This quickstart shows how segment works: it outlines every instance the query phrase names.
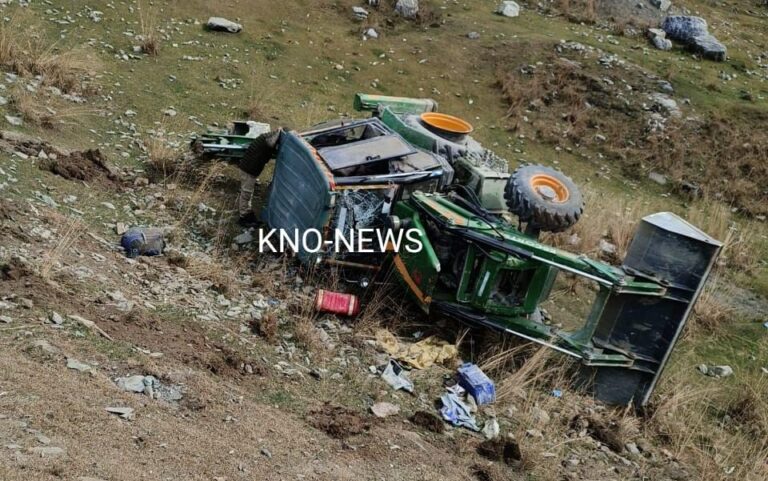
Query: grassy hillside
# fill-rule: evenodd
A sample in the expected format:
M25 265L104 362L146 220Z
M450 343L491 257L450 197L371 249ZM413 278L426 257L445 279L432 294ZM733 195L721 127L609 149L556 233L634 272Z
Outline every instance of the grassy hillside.
M765 479L768 432L765 377L768 366L768 237L764 215L768 214L768 135L763 127L768 113L766 8L751 0L716 2L685 0L674 6L703 16L730 53L726 63L706 62L677 46L669 52L654 50L643 34L650 19L634 13L636 1L605 19L600 1L525 3L519 19L493 15L497 1L422 2L422 15L413 22L398 17L386 0L363 21L354 20L351 1L63 1L4 6L0 46L0 118L3 128L40 138L42 143L3 137L0 155L0 298L11 322L0 325L0 440L18 446L0 460L1 479L136 478L150 472L168 479L287 479L468 479ZM237 170L220 164L190 164L184 155L191 134L239 118L251 118L298 129L331 118L355 116L350 103L355 92L435 98L441 110L471 121L477 138L516 165L525 161L555 166L572 176L587 194L586 217L570 231L546 241L599 258L601 240L625 249L635 224L645 213L675 211L725 243L724 252L650 409L641 416L605 408L573 391L560 400L549 393L566 382L557 359L495 340L489 345L459 330L434 328L409 309L391 309L392 300L375 298L357 325L315 316L310 306L313 289L330 283L326 274L301 272L290 259L265 258L232 246ZM457 429L437 435L405 419L417 411L433 411L447 367L414 373L418 397L393 394L366 369L382 361L369 342L380 325L406 335L423 330L458 340L464 355L485 365L506 393L495 408L504 434L515 434L524 456L515 468L476 455L479 438ZM116 223L163 226L172 230L170 253L162 258L130 264L114 247ZM183 403L153 403L115 390L113 378L140 371L187 389ZM101 170L65 180L45 158L58 149L97 149L120 171L116 176ZM367 428L341 441L326 435L317 420L326 400L347 407ZM582 307L588 288L576 285L558 290L551 311L564 313ZM608 449L593 431L602 421L643 452ZM51 311L91 318L111 336L109 340L67 319L62 328L50 326ZM364 415L375 400L401 404L402 417L379 422ZM201 24L216 14L244 24L239 34L207 32ZM133 406L140 415L129 423L102 411L114 403ZM735 375L720 379L703 376L696 365L732 365ZM97 367L91 376L65 369L66 358L79 358ZM660 92L677 102L679 117L663 109L652 98ZM66 455L42 454L34 447L66 445ZM652 172L667 179L663 186L647 178ZM38 340L47 338L57 352L39 347ZM362 37L369 27L378 31L378 39ZM23 118L23 126L14 126L5 116ZM578 426L589 417L593 428ZM43 431L53 442L38 441Z

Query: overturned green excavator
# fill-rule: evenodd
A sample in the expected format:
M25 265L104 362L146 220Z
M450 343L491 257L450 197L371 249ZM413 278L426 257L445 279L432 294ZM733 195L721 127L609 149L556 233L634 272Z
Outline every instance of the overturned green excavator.
M469 324L499 330L546 346L579 359L591 378L595 396L608 403L645 405L649 400L722 245L673 213L662 212L643 218L621 266L614 266L558 249L538 241L541 231L563 231L579 220L584 202L574 182L560 171L539 165L522 165L510 174L509 163L471 138L472 127L463 120L436 112L437 104L431 100L357 94L355 109L373 112L369 119L332 121L301 132L286 132L280 139L279 152L262 217L269 228L304 231L316 228L328 238L335 232L359 228L415 232L423 248L415 252L388 248L375 253L341 252L332 248L296 252L303 263L325 263L372 274L389 263L421 309L433 315L446 316ZM579 275L594 286L594 300L579 325L564 327L548 321L541 305L547 301L559 274ZM216 155L248 155L248 137L210 132L194 140L197 150Z

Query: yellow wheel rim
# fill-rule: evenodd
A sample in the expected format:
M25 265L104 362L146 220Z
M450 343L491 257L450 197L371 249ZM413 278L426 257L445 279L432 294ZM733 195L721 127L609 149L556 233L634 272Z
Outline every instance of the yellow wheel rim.
M428 112L426 113L422 113L420 117L423 122L431 126L453 134L470 134L473 130L473 126L468 122L457 117L441 113L433 112Z
M557 178L546 174L539 174L532 176L529 182L532 189L543 198L546 200L558 203L564 203L569 199L570 193L567 187Z

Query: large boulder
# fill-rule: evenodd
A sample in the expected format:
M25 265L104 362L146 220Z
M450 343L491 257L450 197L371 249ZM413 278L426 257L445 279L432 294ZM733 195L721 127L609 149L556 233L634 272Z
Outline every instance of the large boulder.
M507 0L509 1L503 1L497 8L496 13L506 17L519 17L521 8L515 1Z
M701 55L703 58L721 62L726 60L727 52L726 47L713 36L710 34L705 34L701 35L695 36L690 44L690 48Z
M222 31L232 33L239 33L242 29L242 25L231 21L221 17L210 17L206 24L206 29L213 31Z
M690 44L695 36L708 34L708 27L706 22L703 18L694 16L668 16L663 20L662 28L666 33L668 38Z
M419 7L418 0L398 0L395 6L395 10L402 16L410 19L415 18L419 11Z

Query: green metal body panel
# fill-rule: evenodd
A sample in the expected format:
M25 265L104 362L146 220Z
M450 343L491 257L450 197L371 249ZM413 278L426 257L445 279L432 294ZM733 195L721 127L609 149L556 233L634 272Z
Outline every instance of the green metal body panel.
M481 165L477 165L464 157L460 157L454 162L454 166L456 178L455 182L468 187L476 193L482 204L488 211L495 213L500 213L505 212L507 208L504 196L504 191L509 178L511 174L497 172L487 167Z
M354 96L353 106L356 111L373 111L380 110L386 107L399 114L409 113L416 114L427 112L437 111L438 105L436 101L426 98L413 98L376 95L359 93Z

